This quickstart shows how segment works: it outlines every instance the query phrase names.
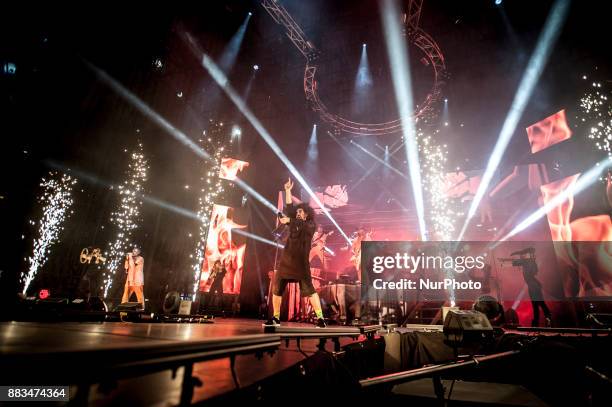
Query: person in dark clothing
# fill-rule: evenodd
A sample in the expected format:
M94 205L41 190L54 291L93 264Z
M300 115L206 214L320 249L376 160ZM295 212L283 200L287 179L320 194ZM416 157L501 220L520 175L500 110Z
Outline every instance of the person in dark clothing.
M313 286L309 262L309 255L312 240L316 227L314 220L314 210L306 204L292 205L292 193L293 183L290 178L284 186L285 194L286 215L279 218L282 224L288 225L289 235L283 251L279 266L274 275L273 284L273 316L267 321L265 325L273 326L280 325L280 315L282 296L288 282L299 282L301 296L309 298L317 317L316 325L321 328L326 326L323 316L319 297Z
M533 315L532 326L535 327L539 326L539 307L543 311L547 327L551 327L551 313L544 300L541 282L535 277L538 272L538 268L533 251L529 251L525 253L521 253L521 259L513 261L513 265L522 267L523 278L527 286L532 305Z
M204 305L204 309L210 310L212 306L216 308L222 305L223 297L223 281L227 271L224 265L220 260L216 260L213 265L210 275L206 284L210 284L210 288L207 295L205 297Z
M209 291L210 293L214 293L216 295L223 294L223 281L227 271L225 267L220 260L216 260L213 266L213 270L211 273L213 281L211 287Z

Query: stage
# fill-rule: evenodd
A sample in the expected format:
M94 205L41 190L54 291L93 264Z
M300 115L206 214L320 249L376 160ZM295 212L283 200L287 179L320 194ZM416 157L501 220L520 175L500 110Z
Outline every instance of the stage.
M250 405L254 402L321 405L544 406L612 406L612 72L610 68L608 15L589 2L554 0L535 2L499 0L463 1L398 0L360 1L221 0L165 3L163 7L97 7L95 13L72 8L52 14L29 6L6 15L0 57L0 96L6 140L1 150L0 211L4 252L0 263L0 403L46 397L46 402L101 406Z
M115 387L114 378L119 379L120 386L111 392L114 402L130 396L125 391L143 380L133 378L145 375L158 386L162 383L163 391L146 392L146 404L164 400L180 401L183 367L186 362L194 360L193 377L205 384L194 389L193 402L204 400L235 389L237 385L247 386L288 368L318 351L323 332L343 345L353 342L351 337L341 335L348 330L335 328L319 329L320 335L312 333L312 324L283 323L284 333L264 333L262 321L250 319L217 319L212 323L195 324L175 323L132 323L128 322L72 323L6 322L0 324L0 350L3 369L11 372L12 381L19 384L48 382L50 377L56 383L99 383L103 387ZM291 329L306 328L305 338L298 343ZM172 380L168 369L178 369L180 376ZM90 391L90 401L96 399L97 391ZM355 328L349 328L347 333L355 332ZM331 341L328 348L332 349Z
M452 349L445 344L441 326L408 325L402 328L387 326L313 328L310 324L287 323L266 332L261 321L253 319L215 319L213 323L137 323L127 322L75 323L5 322L0 325L0 362L13 385L34 385L44 383L70 386L71 399L75 405L111 405L129 403L134 405L189 404L203 401L220 403L252 399L271 400L275 393L288 395L302 382L305 388L314 384L326 392L337 391L347 400L383 397L427 401L437 399L431 380L463 378L477 383L483 377L514 397L529 401L528 405L545 405L540 398L554 397L545 384L548 380L534 381L535 372L566 383L581 376L586 365L597 369L610 366L606 352L612 339L610 331L603 330L499 331L494 346L487 351L488 356L454 358ZM551 359L561 364L553 375ZM576 394L585 389L585 383L576 385ZM185 371L192 373L192 379L185 381ZM485 390L480 396L486 401L489 394ZM506 405L499 401L488 405Z

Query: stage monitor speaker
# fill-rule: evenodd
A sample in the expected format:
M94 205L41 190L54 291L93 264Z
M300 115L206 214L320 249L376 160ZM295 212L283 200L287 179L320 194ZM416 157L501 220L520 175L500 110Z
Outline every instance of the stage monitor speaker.
M181 299L180 294L176 291L172 291L167 293L164 299L163 306L163 310L164 314L174 314L178 313L180 307Z
M480 312L476 311L449 310L444 321L443 329L444 337L444 342L448 345L456 349L461 347L468 348L478 347L493 337L493 329L486 315Z
M127 303L122 303L116 306L114 310L116 312L141 311L142 309L142 304L138 302L125 302Z
M89 300L89 308L91 311L104 312L108 312L108 308L106 304L102 298L98 297L90 297Z
M51 307L56 306L63 306L67 305L71 302L68 298L58 297L48 297L46 298L37 300L37 304L40 306L47 306Z

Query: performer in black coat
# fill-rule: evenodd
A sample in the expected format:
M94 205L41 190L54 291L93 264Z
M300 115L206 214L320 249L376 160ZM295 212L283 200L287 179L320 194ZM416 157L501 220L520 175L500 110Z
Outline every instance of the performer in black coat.
M286 215L279 219L282 224L288 225L289 235L283 251L279 267L274 274L273 291L273 317L267 321L265 325L280 325L280 312L283 293L288 282L299 282L301 296L309 298L317 316L317 327L326 327L319 298L313 285L310 271L309 256L312 239L316 226L314 219L314 210L308 205L303 203L296 206L292 204L292 193L293 183L290 178L284 186L285 194Z

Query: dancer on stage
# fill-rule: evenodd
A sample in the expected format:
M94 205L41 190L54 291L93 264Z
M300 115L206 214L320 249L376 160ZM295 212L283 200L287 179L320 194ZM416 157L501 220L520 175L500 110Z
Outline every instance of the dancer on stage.
M309 263L313 264L312 263L315 258L319 258L320 266L315 267L324 270L326 269L326 255L325 251L327 238L334 233L332 231L324 233L322 226L318 224L316 233L314 233L309 256Z
M203 303L204 309L209 310L213 307L218 307L223 304L223 284L227 271L225 264L221 260L217 259L214 263L204 288L205 292L208 288L208 295L204 296L205 299Z
M215 295L223 295L223 282L227 271L224 263L221 262L221 260L216 260L213 266L213 268L208 279L211 283L209 292Z
M144 274L143 276L144 259L141 255L141 250L135 247L131 253L127 253L124 267L127 273L127 278L122 299L122 303L128 302L131 295L135 292L138 301L142 306L143 311L145 307L144 292Z
M371 241L372 239L373 231L371 230L367 232L364 227L359 227L356 233L356 237L352 241L351 247L351 251L352 255L350 259L350 262L354 267L356 271L356 279L359 283L361 280L361 241Z
M294 206L292 202L292 193L293 183L290 178L284 186L285 192L286 215L279 218L282 224L288 225L289 235L283 251L279 266L274 275L273 290L273 316L264 325L275 326L280 325L280 315L282 296L288 282L299 282L301 297L308 297L316 314L317 319L316 327L326 327L319 298L312 283L309 264L309 255L312 239L316 228L314 220L314 211L311 207L304 203Z

